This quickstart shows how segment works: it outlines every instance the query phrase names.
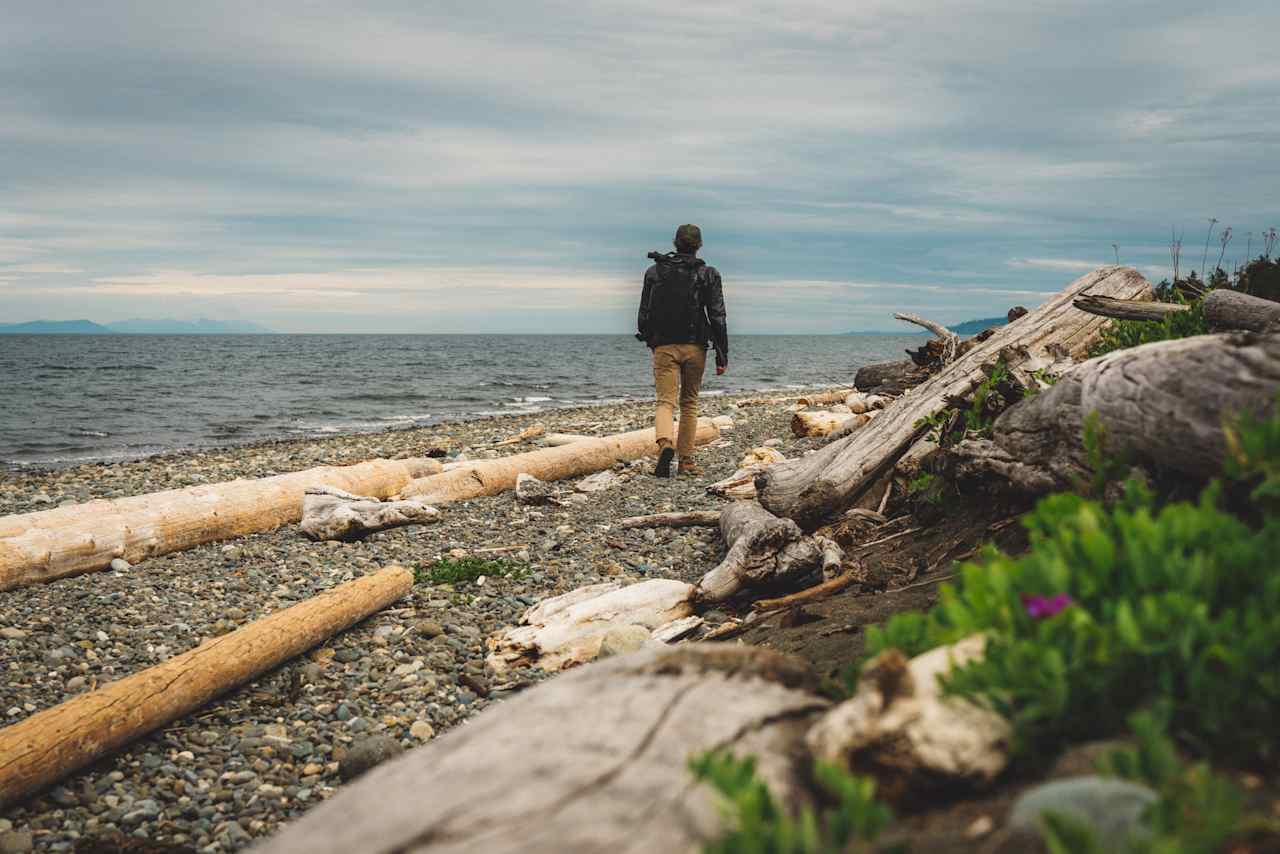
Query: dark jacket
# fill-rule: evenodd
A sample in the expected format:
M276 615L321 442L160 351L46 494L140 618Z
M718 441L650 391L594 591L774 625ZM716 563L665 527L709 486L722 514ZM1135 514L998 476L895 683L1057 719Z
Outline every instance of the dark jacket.
M702 260L688 254L651 252L648 256L656 262L646 271L638 315L638 337L651 348L669 344L697 344L715 347L717 364L726 364L728 357L727 322L720 273Z

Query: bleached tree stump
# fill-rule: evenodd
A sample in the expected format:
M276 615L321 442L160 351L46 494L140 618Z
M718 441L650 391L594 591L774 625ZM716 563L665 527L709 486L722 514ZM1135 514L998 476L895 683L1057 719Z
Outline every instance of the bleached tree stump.
M826 574L838 569L842 556L839 547L825 538L808 536L791 520L774 517L756 501L735 501L722 512L720 524L723 540L730 548L724 560L700 579L697 592L698 599L707 602L723 601L745 589L769 586L784 582L798 581L820 569Z
M688 758L719 748L757 757L758 771L781 802L792 808L807 800L802 755L803 729L829 704L812 692L816 684L802 662L760 649L710 644L641 652L596 663L561 676L484 711L471 722L373 770L253 850L258 854L470 854L614 854L670 854L696 850L723 832L722 813L713 791L695 781L688 769Z

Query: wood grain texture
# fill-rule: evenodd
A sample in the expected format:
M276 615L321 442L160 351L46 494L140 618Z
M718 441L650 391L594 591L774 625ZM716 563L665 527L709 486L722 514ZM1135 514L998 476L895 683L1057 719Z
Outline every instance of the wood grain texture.
M1082 360L1106 320L1075 309L1071 301L1086 293L1129 299L1151 295L1150 285L1135 269L1123 267L1103 267L1074 281L1020 321L998 328L991 336L883 410L872 426L831 444L806 457L772 466L756 478L761 504L776 515L790 517L807 529L816 528L826 519L843 512L892 468L898 458L926 431L917 422L945 407L948 398L968 396L985 376L983 368L999 358L1014 359L1071 357Z
M0 517L0 591L106 568L115 557L134 563L208 542L269 530L301 520L304 493L308 487L328 486L352 493L379 498L391 497L414 478L442 470L439 463L429 459L375 460L349 466L324 466L262 479L245 479L109 500L98 500L52 510Z
M1221 288L1213 291L1205 299L1203 308L1206 321L1212 330L1243 330L1259 332L1280 331L1280 303Z
M755 500L734 501L721 513L720 526L723 540L730 549L723 561L703 576L698 583L698 599L707 602L723 601L746 589L801 579L819 569L827 568L833 560L837 567L840 561L838 547L834 552L827 549L829 541L805 535L794 521L772 515Z
M1144 321L1161 321L1170 314L1182 313L1190 310L1190 306L1181 304L1156 302L1151 300L1129 300L1090 295L1085 295L1073 301L1075 307L1090 314L1113 319Z
M813 683L802 663L764 650L709 644L638 653L579 668L489 709L466 725L375 769L255 849L256 854L396 854L484 852L488 854L630 854L692 852L720 832L722 818L712 791L696 782L686 767L690 757L719 747L757 756L759 771L782 801L791 805L802 799L800 747L806 727L828 704L811 692Z
M457 469L409 482L400 492L401 498L419 498L433 505L497 494L513 489L520 474L529 474L545 482L550 482L588 474L610 468L615 462L625 462L657 454L655 431L651 428L610 436L584 439L567 444L495 459L470 462ZM719 439L719 429L708 419L700 419L695 441L700 445Z
M209 701L305 651L405 595L413 585L413 573L401 567L389 567L337 587L222 636L150 668L108 684L0 730L0 808L13 803L166 724L204 706Z

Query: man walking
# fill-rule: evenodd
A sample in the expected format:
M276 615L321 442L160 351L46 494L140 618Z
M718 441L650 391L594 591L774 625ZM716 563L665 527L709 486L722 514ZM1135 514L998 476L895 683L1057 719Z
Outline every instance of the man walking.
M702 245L700 228L686 223L677 229L674 240L675 253L648 253L655 263L646 270L639 310L637 338L645 342L653 352L653 368L657 398L655 428L659 453L655 476L670 477L672 457L679 455L678 470L681 474L702 474L692 458L698 419L698 396L705 367L708 344L715 348L717 376L724 374L728 366L727 322L720 273L696 256ZM673 414L679 388L680 422L673 448Z

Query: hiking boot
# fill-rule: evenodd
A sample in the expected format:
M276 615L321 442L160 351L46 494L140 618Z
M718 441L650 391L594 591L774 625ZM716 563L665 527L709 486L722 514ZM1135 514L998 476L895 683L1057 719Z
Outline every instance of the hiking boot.
M681 461L678 466L678 473L682 476L700 476L705 473L703 469L693 461Z
M661 448L654 473L656 477L663 478L669 478L671 475L671 463L675 455L675 450L671 445L666 445Z

